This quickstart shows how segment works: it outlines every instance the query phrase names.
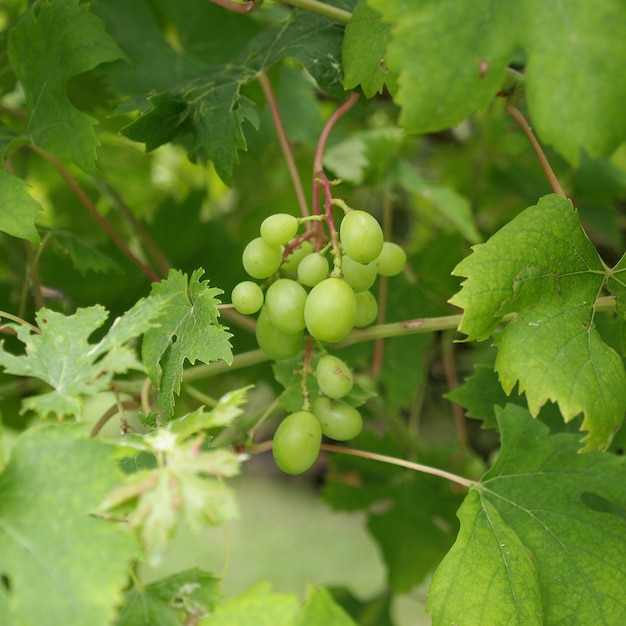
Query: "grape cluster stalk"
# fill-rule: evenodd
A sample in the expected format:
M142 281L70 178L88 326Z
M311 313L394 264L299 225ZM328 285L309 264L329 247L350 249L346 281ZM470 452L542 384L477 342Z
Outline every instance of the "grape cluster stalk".
M393 276L402 272L406 264L406 253L398 244L385 240L381 227L375 217L365 211L352 209L340 203L345 212L337 232L331 215L298 218L285 212L271 215L261 223L258 236L247 244L242 255L243 266L250 279L236 285L231 294L231 302L238 312L248 315L257 314L256 338L260 348L273 360L290 359L304 350L306 335L312 338L322 355L313 374L319 391L312 405L306 392L302 409L287 416L280 424L274 436L273 451L277 465L286 473L299 474L310 468L317 459L323 436L339 441L347 441L357 436L362 429L362 417L358 409L345 399L353 388L351 369L341 359L328 353L327 345L342 341L356 328L363 328L373 323L378 316L378 304L371 290L378 276ZM313 227L313 222L325 221L330 235L321 228ZM303 225L308 230L298 233Z

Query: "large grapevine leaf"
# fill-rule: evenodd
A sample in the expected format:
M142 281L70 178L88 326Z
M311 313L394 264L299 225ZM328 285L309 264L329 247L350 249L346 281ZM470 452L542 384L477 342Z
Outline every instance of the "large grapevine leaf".
M449 302L465 309L459 330L467 334L469 339L486 339L509 312L517 314L495 341L498 349L495 367L505 392L509 394L518 381L520 392L525 392L531 414L536 415L548 399L557 403L566 423L581 413L585 416L580 430L588 431L586 449L607 447L623 420L626 407L626 375L621 357L603 342L594 325L595 303L606 281L606 271L595 249L582 230L578 216L570 202L551 194L541 199L537 205L527 209L498 232L485 244L475 246L473 254L462 261L454 270L455 275L468 277L461 289Z
M161 312L164 302L156 297L140 301L122 316L116 319L108 333L97 343L90 343L88 339L92 333L102 326L109 314L101 305L79 309L71 317L46 309L39 309L36 318L40 333L24 325L12 324L19 340L24 343L26 354L17 356L6 351L0 342L0 364L10 374L33 377L42 380L52 387L53 391L26 398L23 403L23 410L33 410L43 417L51 413L61 420L65 416L80 416L83 398L90 396L107 389L114 374L142 368L133 351L125 344L131 339L139 336L153 325L153 321Z
M504 410L498 409L498 420L503 442L498 461L468 495L459 512L461 528L457 541L436 572L432 583L429 602L435 624L459 623L470 626L494 623L523 625L586 624L619 624L626 621L626 598L623 591L626 580L626 567L622 558L626 539L623 510L626 505L626 458L593 451L583 455L577 454L577 435L566 433L550 436L545 425L531 419L525 408L509 405Z
M228 185L231 181L233 165L238 162L238 151L247 148L242 126L245 119L257 127L258 119L252 101L241 94L241 88L255 79L259 72L288 57L297 59L311 74L325 91L334 95L342 95L341 50L343 26L323 17L295 11L287 20L253 38L230 63L209 67L192 80L181 84L175 89L160 93L150 98L151 109L145 112L122 132L132 139L146 143L148 151L177 138L191 138L190 156L210 159L214 163L217 173Z
M26 184L20 179L0 169L0 230L13 236L25 239L33 243L38 243L40 238L34 224L35 220L42 209L41 205L26 191Z
M25 626L83 624L106 626L111 623L128 571L130 560L138 556L137 547L131 535L122 527L89 516L107 492L119 484L122 476L112 455L113 448L97 440L81 438L75 426L47 426L27 431L18 439L8 465L0 476L0 572L7 577L9 589L5 596L13 622Z
M626 84L621 79L626 61L626 8L621 0L600 0L592 5L584 0L577 0L564 5L536 0L495 4L489 0L481 0L470 4L452 0L437 0L408 4L400 0L371 0L370 4L393 24L393 41L389 44L388 66L399 75L397 101L402 107L401 122L414 132L436 131L455 125L479 109L483 109L499 90L509 63L520 58L520 50L525 54L527 99L533 124L542 139L553 145L572 162L577 162L582 148L594 156L612 152L626 137L626 118L623 107L626 96Z
M93 129L95 120L78 110L69 102L66 92L66 84L72 77L92 69L100 64L121 58L123 54L107 34L101 21L90 13L88 4L73 0L48 0L32 5L30 9L9 33L9 55L12 67L24 90L28 111L28 116L25 131L35 144L55 154L69 158L86 172L95 173L95 149L99 143Z
M185 359L194 364L197 359L205 363L218 360L232 361L232 353L229 341L231 335L218 322L219 313L217 306L220 302L215 298L223 291L217 288L210 288L207 281L200 281L204 270L198 269L191 275L188 286L187 275L173 269L166 280L153 285L152 295L167 300L167 306L159 320L159 327L146 332L142 346L142 357L148 373L159 393L159 407L167 418L171 417L174 407L174 393L179 393Z

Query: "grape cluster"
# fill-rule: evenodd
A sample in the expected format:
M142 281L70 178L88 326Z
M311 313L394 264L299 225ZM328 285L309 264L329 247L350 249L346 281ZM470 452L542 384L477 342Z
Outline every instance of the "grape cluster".
M303 350L305 332L319 342L336 343L347 337L354 328L363 328L373 323L378 315L378 302L370 290L378 276L392 276L401 272L406 264L406 254L399 245L384 240L383 232L377 220L366 211L347 209L337 233L332 223L329 236L323 236L323 229L313 227L304 234L297 234L302 223L324 220L328 217L299 218L283 213L271 215L261 223L259 236L248 243L242 254L243 267L251 278L236 285L230 298L235 309L242 314L257 314L256 337L260 348L275 360L289 359ZM336 357L325 353L320 359L314 374L320 391L311 408L308 398L303 409L286 417L276 432L273 445L274 456L279 467L289 473L301 473L313 464L319 452L322 435L342 441L354 438L361 431L362 419L359 411L343 399L352 389L352 376L349 367Z

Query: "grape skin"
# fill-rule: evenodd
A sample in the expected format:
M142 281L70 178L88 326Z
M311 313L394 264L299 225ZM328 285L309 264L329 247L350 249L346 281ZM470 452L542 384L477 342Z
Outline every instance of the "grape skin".
M263 238L259 237L250 241L245 248L242 254L242 262L245 270L252 278L261 279L267 278L279 270L282 260L282 249L278 246L272 245L268 243Z
M298 229L298 222L297 218L289 214L283 213L268 216L261 224L260 229L260 235L264 240L273 245L280 245L285 244L291 240L295 235Z
M384 236L379 223L373 216L364 211L352 210L345 215L340 225L340 238L343 249L354 261L365 264L374 261L379 255L383 248Z
M296 271L302 259L315 251L311 243L307 240L305 240L296 248L291 252L285 260L283 267L286 271Z
M271 358L275 360L281 360L291 358L300 352L303 348L303 344L304 336L302 332L291 334L285 333L281 331L273 325L264 306L260 311L256 327L256 337L259 347Z
M313 405L313 412L316 418L320 421L321 425L322 433L326 436L337 441L346 441L354 438L362 431L362 417L359 411L350 405L340 400L336 400L323 396L318 396Z
M307 297L307 292L300 284L291 279L281 278L270 285L265 296L265 308L273 325L279 330L285 333L292 334L305 329L304 314L304 308Z
M363 291L369 289L374 283L378 274L377 269L377 265L373 262L365 264L356 262L349 255L343 255L341 268L344 280L352 287L355 292Z
M356 315L354 324L355 328L363 328L370 325L376 320L378 313L378 306L375 296L369 291L363 291L355 294L357 306L356 311Z
M386 241L375 263L377 269L377 273L383 276L394 276L401 273L405 266L407 260L406 253L402 247L395 243Z
M248 315L256 313L260 309L263 304L264 299L263 292L258 284L251 281L242 281L235 286L231 295L231 302L236 310L240 313Z
M317 284L310 292L305 302L304 315L306 327L311 335L320 341L331 342L337 342L348 336L354 326L356 314L356 299L353 290L346 282L339 278L331 277Z
M329 270L329 263L325 256L319 253L314 253L306 256L301 260L297 268L297 272L298 280L303 284L307 286L312 287L327 278Z
M288 416L282 421L274 435L272 449L275 462L282 471L291 474L300 474L309 469L315 462L319 454L321 441L322 429L320 422L310 411L299 411Z
M337 357L327 354L321 357L316 368L316 379L321 392L328 397L335 399L341 398L348 394L351 390L353 385L353 378L350 370L346 363Z

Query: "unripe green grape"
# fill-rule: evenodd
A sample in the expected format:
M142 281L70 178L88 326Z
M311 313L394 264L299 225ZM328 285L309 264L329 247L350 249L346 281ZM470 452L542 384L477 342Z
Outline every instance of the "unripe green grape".
M343 218L340 225L340 239L345 253L355 261L361 263L370 263L378 257L382 249L384 238L383 232L377 220L370 214L364 211L354 210L347 213Z
M257 283L250 281L242 281L235 286L231 295L231 301L235 309L240 313L248 315L255 313L260 309L263 304L264 299L263 292Z
M283 269L290 271L296 271L302 259L315 251L312 245L308 240L304 240L300 245L292 251L286 259L283 265Z
M312 287L328 277L329 269L329 264L327 258L323 255L319 253L312 253L302 259L297 268L297 275L300 282L307 286Z
M353 385L353 379L352 374L347 364L337 357L327 354L321 357L316 368L316 379L320 390L324 395L334 399L345 397L351 390Z
M346 338L353 328L356 315L356 299L353 290L346 282L339 278L331 277L314 286L306 299L304 313L306 327L311 335L320 341L336 342Z
M280 245L285 244L291 240L295 235L298 229L298 223L297 218L292 215L284 213L279 213L270 216L263 220L260 227L260 234L262 238L272 245Z
M375 265L377 269L377 273L383 276L394 276L402 272L406 264L407 258L406 253L402 247L395 243L386 241L383 245L381 252L376 260Z
M355 320L354 324L355 328L362 328L370 325L376 320L378 313L378 306L375 296L369 291L363 291L355 294L357 306Z
M352 287L355 292L363 291L369 289L375 282L377 275L377 267L375 262L364 264L354 261L349 255L343 255L341 268L344 280Z
M245 271L252 277L258 279L267 278L279 270L282 260L282 249L278 246L267 243L263 238L259 237L250 241L246 246L242 254L242 260Z
M300 474L309 469L315 462L319 454L322 434L320 421L309 411L299 411L288 416L282 421L274 435L272 449L275 462L282 471L291 474Z
M281 331L273 325L264 306L260 311L256 326L256 337L259 347L271 358L275 360L281 360L290 358L294 356L303 349L303 343L304 337L303 332L291 334L285 333Z
M359 411L350 405L340 400L336 400L323 396L318 396L313 405L313 412L316 418L320 421L322 432L325 436L338 441L346 441L354 438L362 431L362 417Z
M304 308L307 297L307 292L300 284L293 280L282 277L270 285L265 294L265 309L273 326L285 333L292 334L301 331L305 328L304 315Z

